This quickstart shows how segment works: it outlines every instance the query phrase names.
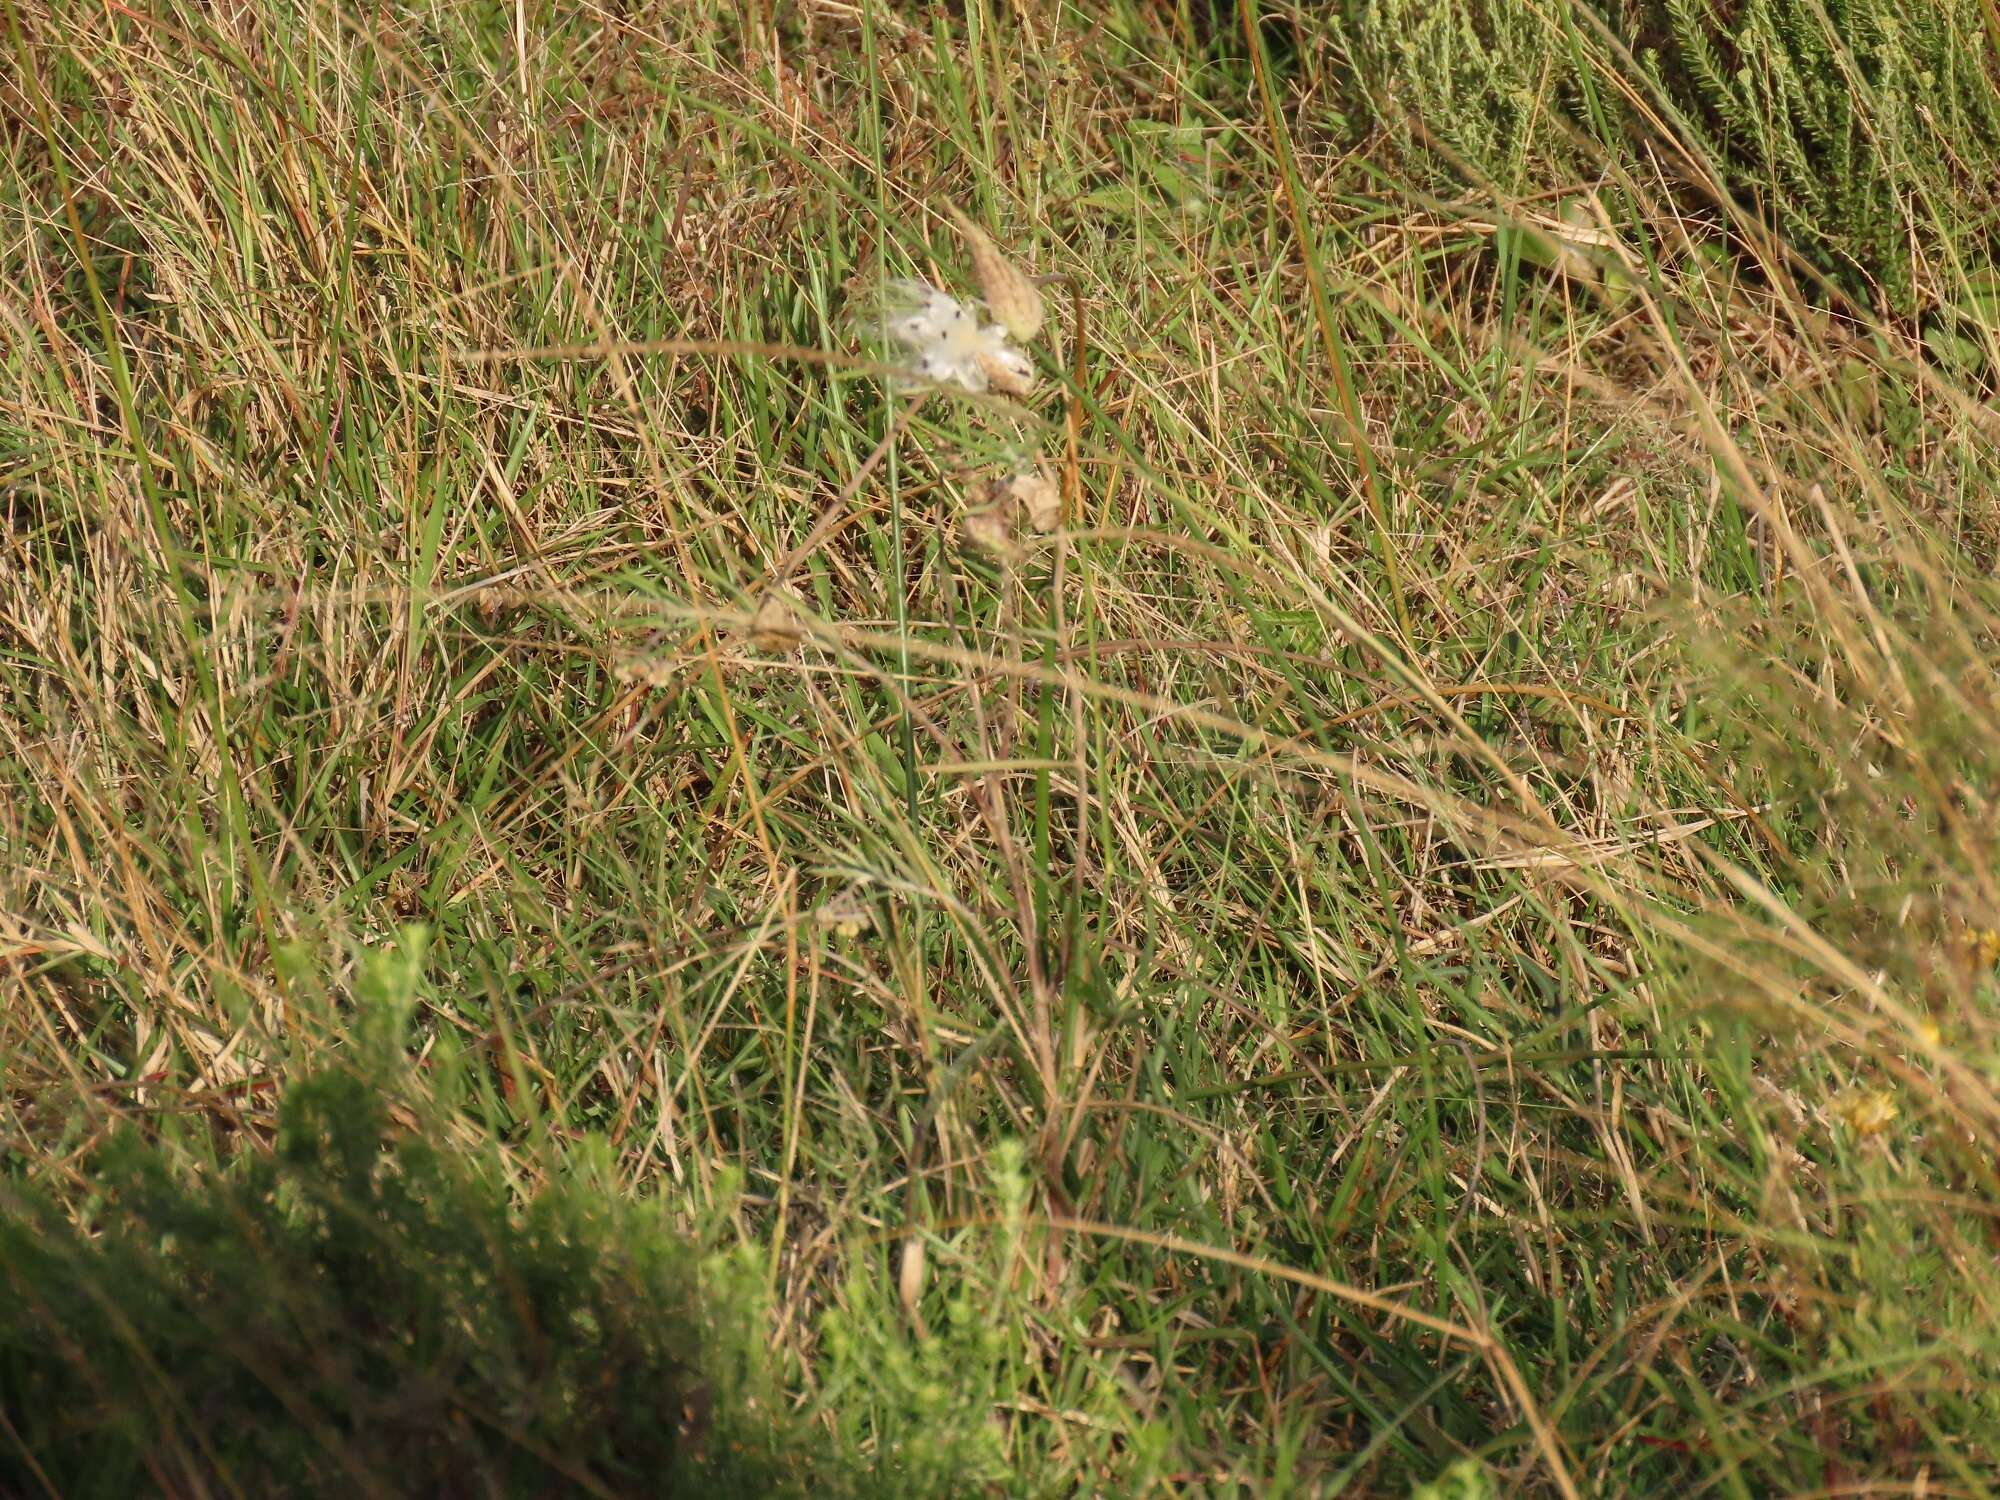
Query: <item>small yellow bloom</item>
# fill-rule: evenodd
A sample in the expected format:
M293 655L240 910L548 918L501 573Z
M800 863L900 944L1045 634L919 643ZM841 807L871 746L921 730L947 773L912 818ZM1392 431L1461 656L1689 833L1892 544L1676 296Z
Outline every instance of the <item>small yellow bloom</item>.
M1861 1092L1850 1098L1841 1111L1842 1120L1856 1135L1865 1138L1883 1133L1899 1117L1899 1110L1891 1091L1884 1089Z
M1970 948L1975 966L1988 969L2000 968L2000 929L1977 929L1968 934Z
M872 915L854 888L837 894L820 906L814 914L818 922L842 937L853 938L872 929L874 924Z

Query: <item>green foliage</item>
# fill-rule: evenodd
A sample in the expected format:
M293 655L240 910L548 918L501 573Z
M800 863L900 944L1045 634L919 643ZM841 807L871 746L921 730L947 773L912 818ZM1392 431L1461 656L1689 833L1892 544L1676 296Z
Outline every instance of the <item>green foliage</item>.
M1443 156L1447 170L1469 171L1509 192L1523 187L1536 164L1562 152L1559 112L1573 104L1570 70L1544 13L1520 0L1361 0L1353 9L1351 47L1357 72L1373 93L1391 135L1417 157Z
M1657 20L1671 40L1652 62L1712 142L1735 190L1763 207L1803 250L1879 281L1893 303L1908 304L1914 294L1912 244L1926 256L1955 234L1992 235L2000 170L2000 97L1982 0L1754 0L1722 7L1711 0L1666 0Z
M546 5L178 7L171 30L91 0L20 0L0 204L0 501L0 1142L61 1203L9 1231L0 1301L0 1493L39 1493L27 1451L69 1492L779 1493L804 1483L813 1449L751 1406L770 1399L724 1310L752 1304L794 1398L909 1494L1722 1494L1980 1492L2000 1454L1990 1206L2000 1137L1992 611L1999 457L1976 374L1993 368L1994 286L1969 267L1943 329L1814 318L1715 234L1711 176L1769 214L1785 192L1704 103L1658 0L1600 33L1601 5L1185 0L1005 7L635 5L620 26ZM848 331L885 276L971 286L944 204L971 211L1047 289L1041 389L1018 411L945 394L887 403ZM423 1148L392 1141L365 1088L320 1110L373 1112L344 1152L258 1090L331 1054L384 1062L423 1052ZM957 545L969 509L1031 451L1062 468L1066 525L1003 563ZM216 1166L197 1192L133 1140L93 1163L90 1135L109 1110ZM809 638L779 653L746 620L785 558ZM1895 187L1937 224L1978 224L1978 184L1941 206L1942 156ZM1404 145L1345 153L1366 94ZM705 1256L699 1275L640 1202L663 1201Z
M1621 64L1600 42L1599 29L1640 40L1650 77L1687 130L1686 145L1713 162L1725 187L1827 268L1877 284L1894 306L1918 299L1917 268L1951 247L1972 266L1987 263L2000 202L2000 95L1981 0L1751 0L1723 6L1712 0L1596 0L1597 17L1519 0L1357 0L1348 13L1354 72L1406 154L1513 193L1554 176L1594 176L1601 161L1626 155L1637 121L1611 112L1621 93L1606 74ZM1946 266L1941 280L1954 283L1967 268Z
M328 1073L295 1086L284 1102L275 1153L252 1153L236 1171L190 1184L170 1168L164 1151L131 1132L114 1138L93 1164L99 1191L83 1232L33 1195L16 1202L0 1227L0 1403L12 1425L0 1450L0 1489L21 1494L39 1474L69 1496L139 1492L280 1494L793 1493L805 1482L809 1450L767 1416L741 1327L703 1296L697 1266L656 1217L583 1183L549 1186L517 1217L500 1186L424 1139L393 1135L380 1090L356 1074Z
M935 1337L915 1339L898 1326L900 1321L877 1277L864 1273L844 1287L844 1307L829 1313L822 1322L824 1376L838 1397L842 1418L853 1439L874 1438L921 1494L957 1494L959 1487L1003 1483L1010 1475L998 1432L986 1416L1012 1394L1014 1374L1008 1359L1020 1325L1009 1328L967 1299L957 1299Z
M1412 1493L1411 1500L1490 1500L1495 1492L1484 1468L1474 1460L1457 1460L1447 1467L1434 1482L1418 1486Z
M844 1437L854 1446L870 1446L893 1459L898 1472L919 1495L943 1496L1004 1485L1016 1477L1006 1451L1003 1427L992 1418L1034 1387L1034 1308L1020 1288L1021 1235L1030 1186L1020 1143L1003 1139L992 1148L990 1192L1000 1233L977 1232L939 1247L934 1291L919 1310L926 1326L916 1335L894 1305L880 1267L864 1259L841 1287L839 1302L822 1320L822 1373Z

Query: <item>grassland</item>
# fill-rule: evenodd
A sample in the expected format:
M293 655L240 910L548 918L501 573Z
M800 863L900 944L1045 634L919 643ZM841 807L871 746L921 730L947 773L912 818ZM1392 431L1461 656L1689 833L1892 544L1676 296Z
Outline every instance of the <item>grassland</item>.
M366 1063L391 1116L524 1206L566 1194L672 1226L717 1305L740 1307L785 1417L864 1495L1985 1495L2000 1485L2000 449L1993 214L1998 14L1978 3L1675 5L879 4L0 0L0 1147L10 1188L86 1224L104 1209L103 1142L142 1140L174 1181L262 1183L286 1084ZM904 393L883 380L866 309L894 277L973 291L955 205L1044 283L1036 394ZM1037 463L1061 486L1061 526L977 545L987 485ZM348 1493L400 1491L364 1426L316 1433ZM523 1492L648 1493L612 1456ZM8 1489L38 1492L20 1407L0 1433ZM458 1444L514 1443L504 1414Z

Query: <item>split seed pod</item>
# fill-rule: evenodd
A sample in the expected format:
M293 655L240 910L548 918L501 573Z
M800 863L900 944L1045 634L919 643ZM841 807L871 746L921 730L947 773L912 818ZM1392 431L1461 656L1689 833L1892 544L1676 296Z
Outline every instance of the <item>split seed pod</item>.
M804 639L804 631L797 612L781 593L774 591L764 597L752 617L749 629L749 640L755 650L766 655L783 655L798 647Z
M1051 477L1039 466L1031 470L1013 475L1004 482L1005 491L1018 506L1035 532L1045 534L1055 531L1062 521L1062 501L1059 488Z
M1024 361L1020 358L1017 351L1011 351L1013 359L994 353L982 351L975 357L989 387L1006 395L1024 398L1033 394L1035 387L1035 380L1031 369L1023 370Z
M1013 501L1003 493L982 505L966 510L960 525L962 539L970 546L1004 560L1012 558L1016 550L1013 534Z

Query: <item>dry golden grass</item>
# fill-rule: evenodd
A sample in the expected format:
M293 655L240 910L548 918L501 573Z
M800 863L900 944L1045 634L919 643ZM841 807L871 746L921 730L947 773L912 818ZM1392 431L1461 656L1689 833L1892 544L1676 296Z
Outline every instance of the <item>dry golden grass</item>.
M81 1202L83 1145L133 1120L203 1166L260 1148L279 1083L346 1049L370 953L413 951L410 1089L466 1143L498 1142L524 1195L596 1139L624 1192L664 1198L697 1242L757 1257L777 1365L812 1417L919 1493L1404 1493L1470 1455L1488 1493L1983 1493L1994 1482L2000 741L1993 331L1975 368L1814 280L1726 197L1635 74L1604 64L1657 138L1595 146L1596 178L1440 196L1343 103L1338 34L1307 11L1264 31L1268 55L1160 7L971 6L951 17L819 0L765 29L767 6L345 8L318 0L167 11L14 0L0 226L0 1135L16 1173ZM855 315L895 275L976 292L953 203L1044 281L1037 395L891 397ZM992 485L1042 464L1062 502L993 555L959 544Z

